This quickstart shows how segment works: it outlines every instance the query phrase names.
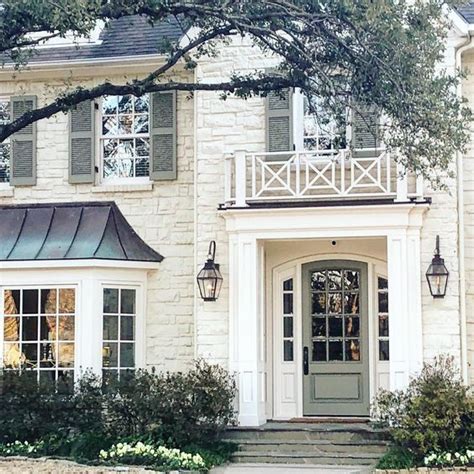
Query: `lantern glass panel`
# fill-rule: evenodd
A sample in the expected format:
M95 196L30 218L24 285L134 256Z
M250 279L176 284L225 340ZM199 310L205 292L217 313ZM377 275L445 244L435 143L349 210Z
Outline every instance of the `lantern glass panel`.
M429 285L430 291L433 297L444 297L446 293L448 279L449 273L446 267L443 262L433 262L430 266L426 274L427 280Z
M436 297L440 297L445 296L446 292L448 278L448 274L428 274L427 276L428 282L432 296Z
M216 300L219 295L221 289L222 283L222 277L217 267L213 265L211 268L210 264L206 269L206 265L199 273L197 279L201 297L206 301L212 301Z

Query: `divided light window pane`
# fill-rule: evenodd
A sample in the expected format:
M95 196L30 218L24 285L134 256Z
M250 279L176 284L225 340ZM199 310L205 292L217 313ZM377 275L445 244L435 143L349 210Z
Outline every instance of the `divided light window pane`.
M149 125L149 96L135 97L131 95L123 96L107 96L102 99L101 116L101 134L102 178L107 179L145 177L149 176L149 156L150 152Z
M30 288L28 289L4 289L4 297L3 362L5 370L26 370L36 372L37 380L56 381L61 381L69 386L73 383L75 363L75 288Z
M303 100L304 113L303 120L303 137L304 149L308 151L332 151L338 148L344 148L346 139L344 127L338 126L334 117L330 111L325 106L320 97L316 96L309 97L305 96Z
M389 300L388 285L388 280L382 277L378 277L378 300L377 304L378 308L378 355L379 361L389 361L389 321L388 304Z
M123 288L104 288L103 293L103 347L102 352L103 364L103 372L104 378L108 378L122 375L126 372L135 368L135 350L136 318L136 290Z

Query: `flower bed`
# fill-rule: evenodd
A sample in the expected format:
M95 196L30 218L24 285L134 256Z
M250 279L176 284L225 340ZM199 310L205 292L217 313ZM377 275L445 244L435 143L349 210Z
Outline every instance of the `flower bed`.
M113 464L120 463L124 464L141 465L158 466L167 470L176 469L195 470L199 471L206 470L207 466L200 454L192 454L181 451L178 449L169 449L163 446L156 446L139 442L134 443L119 443L113 446L108 450L101 450L99 456L102 461Z

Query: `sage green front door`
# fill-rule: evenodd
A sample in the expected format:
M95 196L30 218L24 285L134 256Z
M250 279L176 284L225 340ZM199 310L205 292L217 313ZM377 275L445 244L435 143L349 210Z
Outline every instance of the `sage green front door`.
M369 371L368 348L368 288L367 265L363 263L340 260L304 264L303 269L303 339L304 415L355 416L369 416Z

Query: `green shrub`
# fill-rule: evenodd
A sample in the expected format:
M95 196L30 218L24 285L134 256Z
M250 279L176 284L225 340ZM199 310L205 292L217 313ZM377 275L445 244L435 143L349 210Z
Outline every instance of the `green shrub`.
M85 374L73 388L37 382L35 372L16 373L6 371L0 378L0 442L49 440L50 454L95 459L101 449L106 449L119 440L151 440L168 446L182 448L188 445L207 445L216 441L224 429L235 421L233 402L236 390L233 378L221 367L198 361L192 369L184 373L159 373L142 370L132 371L122 376L120 380L108 380L103 384L91 374Z
M409 451L403 448L397 447L393 447L380 458L377 464L377 469L409 469L416 466L416 460L413 454Z
M435 360L433 364L425 364L419 376L411 380L406 390L391 392L383 391L377 396L374 408L374 413L378 421L387 425L396 444L412 453L419 464L426 454L433 451L444 451L453 452L468 448L473 440L472 424L473 420L473 402L468 393L468 388L464 386L458 372L454 366L453 359L449 357L440 357Z
M5 371L1 374L0 393L0 442L12 442L17 440L28 441L34 441L52 434L67 437L79 432L100 430L102 423L101 392L97 379L88 373L84 375L78 385L76 391L60 383L56 385L45 382L37 382L35 373L31 372L18 373Z
M218 439L224 429L235 422L235 413L233 407L233 401L236 393L235 382L228 372L216 365L211 365L201 361L197 361L194 368L185 373L158 373L143 371L130 372L128 376L110 384L105 396L107 432L119 437L136 436L149 436L170 446L181 447L194 443L199 444L208 443Z

